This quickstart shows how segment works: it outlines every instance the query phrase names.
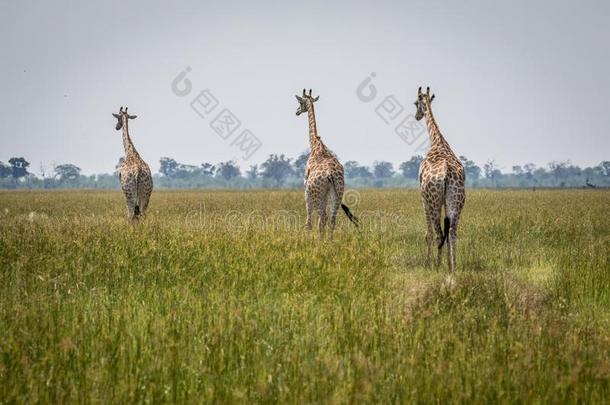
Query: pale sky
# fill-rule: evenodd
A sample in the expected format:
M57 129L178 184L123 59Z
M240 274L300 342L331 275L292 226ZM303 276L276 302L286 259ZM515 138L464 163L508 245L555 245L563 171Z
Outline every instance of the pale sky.
M319 135L341 159L370 164L377 159L400 163L416 153L417 144L407 144L394 132L395 122L387 124L375 112L385 97L393 95L404 108L398 120L415 112L414 103L418 86L430 86L436 95L433 108L439 126L455 152L480 164L494 158L505 172L514 164L533 162L541 166L552 160L568 160L585 167L610 159L610 115L606 109L610 85L610 1L435 1L419 2L397 1L274 1L46 1L0 0L1 87L0 116L0 162L21 155L31 162L31 171L38 172L40 166L74 162L86 174L112 171L124 148L112 114L123 105L139 117L130 124L130 133L140 154L156 172L161 155L189 164L235 160L244 169L277 152L293 157L308 148L307 116L296 116L295 94L311 87L321 99L315 104ZM225 140L210 127L211 120L226 107L241 121L241 126ZM201 118L189 104L205 88L219 101L209 117ZM263 144L247 161L233 140L246 128ZM172 91L172 80L188 66L192 92L182 98ZM366 103L357 96L357 87L373 72L376 98Z

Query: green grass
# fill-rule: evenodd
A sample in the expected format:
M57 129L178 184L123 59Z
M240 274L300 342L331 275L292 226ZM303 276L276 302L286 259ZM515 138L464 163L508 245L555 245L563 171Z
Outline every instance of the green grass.
M304 205L301 191L208 192L204 191L155 191L147 220L135 227L127 223L121 194L113 192L0 192L0 403L62 402L239 402L318 402L554 403L603 403L610 394L610 191L469 191L459 231L456 287L448 287L446 266L439 270L425 268L424 220L416 190L361 190L352 211L363 218L360 233L342 215L333 241L303 231Z

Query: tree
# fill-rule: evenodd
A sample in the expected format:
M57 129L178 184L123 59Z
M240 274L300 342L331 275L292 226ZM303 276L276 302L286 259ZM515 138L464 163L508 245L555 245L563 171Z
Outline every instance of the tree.
M298 156L294 162L294 173L298 176L302 175L304 174L306 165L310 155L309 151L307 151L302 153Z
M186 179L201 172L201 170L199 166L184 164L179 163L175 173L174 177L181 179Z
M74 180L79 178L81 170L80 168L72 164L63 164L55 167L54 169L55 173L55 177L61 181L70 180Z
M200 171L202 175L206 177L210 177L214 176L216 170L215 166L211 164L206 162L201 164L201 168Z
M402 173L405 178L413 179L417 179L419 174L419 168L423 160L423 156L418 155L410 157L411 159L400 164L399 169Z
M525 173L528 179L531 179L536 168L536 165L532 163L528 163L523 166L524 175Z
M283 154L278 156L277 154L271 154L267 160L261 164L261 176L264 178L270 178L275 180L278 186L283 180L288 177L293 173L293 169L291 163L291 159L286 158Z
M225 162L222 162L218 164L216 171L216 176L228 180L241 176L241 172L239 168L234 161L229 161Z
M394 171L392 163L384 161L375 161L373 165L373 173L375 177L380 179L383 178L389 178L394 175Z
M542 167L538 168L536 168L532 173L531 181L536 185L544 184L544 180L547 178L549 173Z
M12 177L17 178L23 177L29 174L27 168L30 164L22 157L18 158L14 157L9 159L9 163L12 169Z
M485 177L491 180L492 182L493 183L497 185L497 181L502 175L502 173L497 166L494 159L491 160L489 160L485 163L484 168Z
M165 176L170 177L174 177L178 169L179 164L174 159L167 157L161 157L160 160L160 164L159 173L160 173Z
M39 165L39 170L40 176L43 180L44 179L47 177L47 171L45 166L42 161ZM1 161L0 163L1 165Z
M552 173L555 178L556 181L559 181L561 179L565 180L565 179L567 175L567 170L570 165L570 161L565 161L561 162L553 161L548 164L550 172Z
M516 165L512 166L512 171L516 176L520 176L524 173L523 168L519 165Z
M347 161L344 165L345 174L347 178L370 178L373 176L371 172L368 167L362 166L356 161Z
M470 160L466 157L462 155L459 158L462 163L464 167L465 175L467 179L476 180L480 178L481 172L481 168L474 163L474 162Z
M253 180L257 178L259 174L258 173L258 165L254 164L256 165L251 165L247 172L246 171L246 176L248 179Z
M0 178L6 178L12 175L12 167L9 165L0 161Z
M491 159L493 160L488 160L483 166L485 177L489 179L493 179L495 171L497 170L495 160Z
M610 161L603 161L593 169L598 172L603 176L608 177L610 177Z

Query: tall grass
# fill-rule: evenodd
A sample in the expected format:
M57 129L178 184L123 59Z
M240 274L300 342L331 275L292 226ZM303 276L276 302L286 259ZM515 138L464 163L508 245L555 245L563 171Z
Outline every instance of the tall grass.
M359 232L342 216L332 241L304 231L304 205L301 191L203 192L168 191L154 193L148 218L136 226L127 223L121 194L113 192L0 192L0 402L195 402L397 402L488 403L605 402L610 395L610 224L608 191L470 191L459 230L457 283L452 289L446 281L446 269L426 269L423 216L417 192L409 190L365 190L352 197L352 210L363 219Z

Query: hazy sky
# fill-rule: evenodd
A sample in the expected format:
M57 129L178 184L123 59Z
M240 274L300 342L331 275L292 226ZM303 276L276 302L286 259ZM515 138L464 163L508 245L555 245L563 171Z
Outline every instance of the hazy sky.
M319 135L342 160L356 160L367 165L378 159L399 163L415 153L419 142L407 143L394 132L397 122L413 113L417 87L430 85L437 96L432 108L442 131L455 152L481 163L494 158L505 171L515 164L569 159L578 165L593 165L610 158L610 116L607 99L610 92L610 1L465 1L327 1L275 2L253 1L46 1L0 0L1 87L0 116L0 160L6 162L10 156L25 156L37 173L40 166L71 162L82 168L84 173L111 172L124 150L111 113L126 105L138 118L130 124L130 133L139 152L156 172L160 156L169 156L189 165L235 159L242 168L263 161L271 152L295 156L308 148L307 117L294 115L298 105L293 95L305 87L321 97L316 107ZM226 107L242 124L226 141L210 127L210 122ZM249 129L263 144L247 161L234 140L243 129ZM200 117L189 104L206 88L219 103L209 116ZM405 110L387 123L375 112L379 104L392 94ZM172 91L172 80L188 66L191 93L180 97ZM375 98L367 102L357 96L357 87L374 71Z

